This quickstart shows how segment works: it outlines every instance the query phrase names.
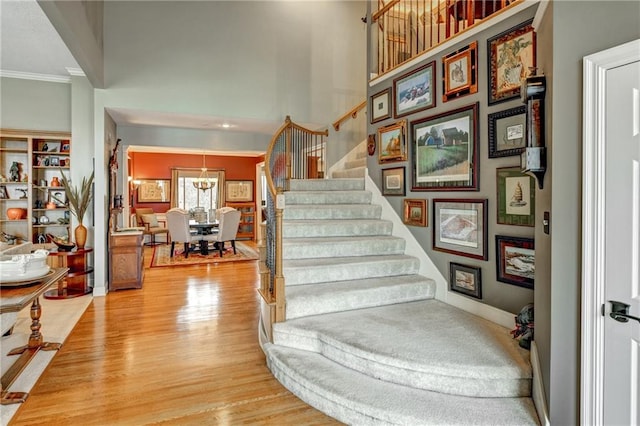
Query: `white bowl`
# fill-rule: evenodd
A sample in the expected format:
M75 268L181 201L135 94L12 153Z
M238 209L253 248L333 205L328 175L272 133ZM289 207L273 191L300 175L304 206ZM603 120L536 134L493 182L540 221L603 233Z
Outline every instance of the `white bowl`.
M24 254L9 256L3 256L0 260L0 281L19 281L36 278L46 275L50 269L46 262L48 251L40 249L31 254Z

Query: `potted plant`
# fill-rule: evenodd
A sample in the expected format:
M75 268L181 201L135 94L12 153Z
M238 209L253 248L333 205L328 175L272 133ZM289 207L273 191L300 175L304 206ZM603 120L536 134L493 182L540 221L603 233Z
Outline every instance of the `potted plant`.
M61 184L64 189L70 212L76 217L79 223L74 230L75 242L79 249L83 249L86 242L87 233L87 229L83 224L83 219L92 198L92 185L94 178L94 172L92 172L89 178L83 177L81 185L78 187L72 185L67 177L62 170L60 170L62 177ZM60 202L64 202L64 200L53 198Z

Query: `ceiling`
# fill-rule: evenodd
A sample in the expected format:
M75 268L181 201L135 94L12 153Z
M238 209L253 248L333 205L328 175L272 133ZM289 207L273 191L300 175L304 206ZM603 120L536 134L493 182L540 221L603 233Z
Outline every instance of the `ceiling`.
M83 75L82 70L40 7L35 0L0 0L0 76L63 82L69 82L71 75ZM234 118L187 114L178 114L117 108L109 108L108 112L118 125L147 126L154 126L259 133L273 135L281 123L241 118ZM234 152L234 155L258 155L254 152L247 153ZM147 151L149 148L133 147L134 150ZM202 153L201 148L197 152Z

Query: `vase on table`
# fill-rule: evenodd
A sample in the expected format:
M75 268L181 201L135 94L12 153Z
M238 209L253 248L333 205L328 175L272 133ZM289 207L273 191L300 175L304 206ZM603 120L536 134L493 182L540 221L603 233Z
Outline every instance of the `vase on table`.
M85 243L86 245L87 233L87 228L81 223L74 229L75 242L78 249L84 249Z

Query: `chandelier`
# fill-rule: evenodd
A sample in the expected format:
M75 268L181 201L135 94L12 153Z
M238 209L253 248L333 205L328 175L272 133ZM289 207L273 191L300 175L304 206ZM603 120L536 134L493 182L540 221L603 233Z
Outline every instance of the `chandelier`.
M194 179L193 182L194 187L203 191L209 190L215 186L215 179L209 177L206 166L205 161L205 153L203 153L203 165L201 173L198 178Z

